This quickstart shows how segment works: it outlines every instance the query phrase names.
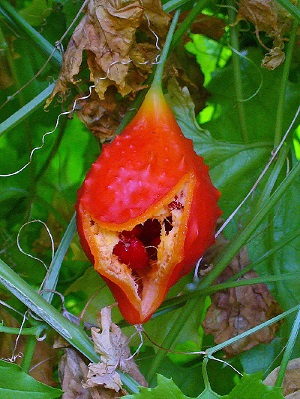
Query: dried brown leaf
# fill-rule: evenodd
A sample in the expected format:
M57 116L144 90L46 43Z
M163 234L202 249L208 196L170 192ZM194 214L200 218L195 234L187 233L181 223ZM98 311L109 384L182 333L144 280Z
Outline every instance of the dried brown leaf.
M203 14L199 14L192 24L190 28L190 32L194 34L202 34L208 37L219 41L224 34L226 25L224 20L220 18L208 15ZM180 21L183 21L185 19L189 12L182 12L180 15ZM184 40L185 41L189 40L189 36L190 35L186 34Z
M139 82L144 81L151 69L152 64L159 49L156 48L154 30L156 35L163 38L166 33L169 21L169 16L163 12L160 0L146 0L142 3L137 0L112 0L108 1L100 0L89 0L84 16L76 28L68 45L64 58L61 72L53 92L47 103L48 106L57 93L65 94L68 83L76 83L82 62L84 50L87 55L87 62L90 72L90 79L95 85L95 90L102 101L108 86L115 86L120 94L124 96L139 89ZM148 36L148 41L137 42L136 35L139 27Z
M286 396L284 397L287 399L300 399L300 391L297 391L293 393Z
M300 357L292 360L288 363L283 382L283 395L288 398L295 398L300 397ZM280 367L277 367L268 375L264 381L265 385L274 386L277 378Z
M99 137L102 142L111 139L115 134L117 128L126 111L129 101L123 99L117 101L116 97L115 88L109 87L105 94L105 99L101 101L93 89L91 96L83 100L77 100L76 113L79 119L86 125L88 129L92 131L95 136Z
M273 70L278 66L283 63L285 58L285 54L282 49L283 48L278 47L274 47L267 53L262 61L262 66L266 68L266 69Z
M83 386L87 388L99 387L100 386L105 388L109 390L113 390L116 392L122 391L122 382L119 375L116 371L115 365L111 365L104 363L90 364L89 366L89 370L87 375L87 379Z
M89 391L82 386L82 382L86 377L88 371L88 367L83 361L77 351L71 348L66 348L65 352L60 361L59 366L59 377L61 384L61 386L64 392L62 399L91 399L92 397Z
M117 370L118 369L132 376L140 385L145 386L147 385L146 381L138 369L130 353L130 350L128 344L128 338L123 334L121 330L116 324L112 323L111 316L111 306L101 309L99 321L100 329L96 328L91 328L95 351L100 354L100 362L96 364L90 364L86 382L84 383L84 387L93 388L103 387L116 392L121 393L122 391L122 383Z
M257 284L253 285L247 285L218 292L212 295L212 303L207 312L206 317L203 323L203 327L206 334L213 334L216 345L221 343L258 325L273 317L280 313L280 309L277 303L272 296L265 284ZM249 336L239 340L235 343L225 348L226 356L230 357L251 349L261 343L267 343L272 340L278 327L278 323L264 328ZM218 278L215 283L221 283L225 281L249 264L246 246L237 255ZM211 256L214 256L213 247L203 261L207 268L211 268ZM242 276L239 280L245 280L257 277L257 274L253 271L249 271ZM219 250L224 246L224 242L218 242Z
M259 32L265 32L269 37L273 39L273 46L263 60L261 65L268 69L273 70L283 62L285 58L285 55L283 51L284 45L285 35L291 28L293 19L289 13L274 0L240 0L239 3L238 20L247 20L254 24L257 36L259 39Z

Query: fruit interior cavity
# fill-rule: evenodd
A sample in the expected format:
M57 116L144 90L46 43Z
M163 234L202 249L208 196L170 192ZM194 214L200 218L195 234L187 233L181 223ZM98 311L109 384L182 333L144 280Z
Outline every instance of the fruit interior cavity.
M131 278L134 285L136 293L141 300L143 296L143 289L145 280L154 279L159 278L170 259L174 250L174 244L180 229L182 217L184 212L185 194L186 188L183 188L178 195L175 195L173 200L161 208L157 214L136 225L130 230L114 231L102 229L90 216L90 231L97 242L97 254L92 254L100 261L98 267L104 275L110 276L113 274L118 274L123 273Z

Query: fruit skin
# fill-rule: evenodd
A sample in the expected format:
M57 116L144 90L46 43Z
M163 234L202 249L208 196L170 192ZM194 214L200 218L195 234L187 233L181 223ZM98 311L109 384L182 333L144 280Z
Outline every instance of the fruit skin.
M92 166L79 190L76 206L78 230L82 246L95 268L108 284L118 304L123 316L131 325L146 322L162 302L170 287L182 277L191 271L197 261L214 241L214 233L217 220L221 213L217 203L220 193L212 184L208 172L208 168L200 157L194 152L192 141L184 137L171 110L165 100L161 90L156 88L149 90L142 105L133 120L113 142L105 146L100 156ZM134 294L130 293L130 283L125 275L112 276L106 272L98 255L94 237L84 219L87 213L103 230L120 232L125 230L129 231L139 224L156 215L159 210L176 199L178 188L183 184L187 184L187 210L180 232L178 244L174 246L175 254L171 263L161 270L159 279L145 276L145 297L140 301Z

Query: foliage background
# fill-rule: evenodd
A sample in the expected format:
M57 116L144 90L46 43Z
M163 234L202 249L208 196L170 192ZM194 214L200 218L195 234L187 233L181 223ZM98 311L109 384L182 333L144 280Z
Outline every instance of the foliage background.
M167 98L185 135L193 139L196 152L203 156L210 169L212 180L222 193L220 204L225 220L234 212L256 182L255 189L226 226L224 233L228 241L226 248L215 256L215 271L199 283L189 276L173 287L163 308L145 327L147 338L136 359L139 368L152 386L156 385L156 372L173 379L183 395L194 397L213 397L210 388L218 395L231 395L240 378L234 369L214 360L203 362L203 356L176 354L175 350L184 352L203 351L215 346L212 335L205 335L201 324L210 301L209 290L214 280L234 255L246 244L251 266L268 286L283 312L299 305L299 228L300 224L299 201L299 130L297 117L283 145L261 180L257 180L292 122L299 105L299 37L297 33L298 14L286 35L285 62L273 70L262 69L261 62L266 52L259 41L270 47L271 39L263 31L258 38L251 21L234 24L236 3L202 3L207 25L201 33L190 33L186 46L192 60L197 60L203 74L205 88L194 102L186 88L182 90L173 80L168 81ZM72 220L77 190L91 164L100 152L101 144L74 114L62 115L54 131L58 115L68 110L69 102L55 102L45 111L43 105L59 73L62 53L58 50L48 59L61 37L65 36L58 47L65 48L74 28L72 22L82 5L81 1L20 0L9 3L3 0L0 4L0 69L1 106L0 135L0 208L1 264L7 265L36 291L39 287L52 260L53 280L47 278L46 285L61 294L53 297L45 291L41 294L54 308L79 317L84 309L83 321L95 323L97 309L114 302L102 281L92 269L81 250ZM16 331L22 323L24 312L29 305L30 293L23 298L8 289L7 281L16 285L15 275L1 273L2 286L0 291L2 328L0 346L2 359L24 352L21 364L26 373L43 358L39 375L33 375L49 387L42 388L33 381L26 383L33 390L28 393L25 389L25 380L21 380L21 398L32 397L33 393L45 389L44 397L57 397L62 393L48 386L58 386L57 363L59 353L52 349L54 330L61 332L63 324L57 317L49 329L45 323L30 316L22 327L33 329L33 335L23 335L15 348ZM284 371L286 358L298 358L300 349L294 322L299 323L293 312L282 324L271 343L259 345L228 360L230 364L242 373L253 374L253 382L257 378L255 373L260 372L259 379L263 379L270 371L281 364ZM168 12L181 6L186 13L193 8L194 1L169 1L164 6ZM47 339L36 346L35 334L41 334L41 327L47 331ZM19 173L14 173L28 163L32 149L44 143L43 147L35 152L29 165ZM222 22L222 34L215 38L216 20ZM5 378L1 383L6 390L5 395L14 391ZM72 344L86 354L84 345L75 340ZM247 397L245 392L239 398L254 398L255 384ZM118 310L113 309L113 319L122 323ZM130 337L133 328L124 326L124 332ZM221 350L214 355L223 360L224 354ZM160 384L169 387L170 382L161 379ZM14 379L18 371L8 368ZM132 341L133 350L139 344L137 339ZM175 298L179 292L183 293L182 299ZM167 395L153 391L152 395ZM162 351L161 346L173 352ZM277 199L276 188L281 193Z

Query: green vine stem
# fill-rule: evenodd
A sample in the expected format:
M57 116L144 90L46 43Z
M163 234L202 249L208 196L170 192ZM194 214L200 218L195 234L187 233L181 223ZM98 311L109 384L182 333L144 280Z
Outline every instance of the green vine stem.
M149 77L146 83L151 85L150 90L155 88L157 90L161 90L161 84L164 67L170 48L173 39L173 35L178 19L180 13L181 12L177 11L174 16L167 36L165 44L161 53L159 61L156 69L154 73L154 77L152 76ZM143 101L146 93L143 90L136 98L133 103L130 109L126 114L122 120L116 131L116 135L117 134L121 133L126 126L131 120L134 116L136 112L139 108Z
M80 326L76 326L67 319L56 309L43 298L27 283L17 274L3 261L0 258L0 283L5 287L18 299L56 331L74 347L92 362L99 362L99 356L95 353L92 342ZM129 376L120 372L121 379L127 390L133 393L138 393L138 385L136 381Z
M285 374L288 364L289 360L291 359L293 348L299 332L300 324L300 310L299 310L296 317L287 343L281 363L277 378L275 384L276 387L281 387L282 385Z
M22 18L14 8L9 4L7 0L0 0L0 7L5 11L4 15L8 15L13 22L17 24L17 28L19 29L21 28L32 41L47 57L52 54L51 61L57 68L60 68L62 63L62 58L60 53L40 34L26 21Z
M180 23L178 28L174 34L172 42L170 48L170 52L173 49L179 40L187 31L196 18L197 18L208 2L208 0L200 0L196 2L196 3L189 13L181 23Z
M206 288L211 285L230 262L231 260L247 241L255 231L263 219L282 197L288 189L299 176L300 170L300 163L298 161L289 173L270 197L268 201L264 205L264 207L260 208L243 230L239 231L238 235L234 238L225 250L210 273L199 283L199 289Z
M159 59L154 75L150 90L152 89L157 90L161 90L163 73L165 64L168 56L173 37L174 32L177 24L180 13L179 9L175 13L173 18L167 35L166 40Z
M280 174L285 164L288 153L290 150L290 146L288 145L284 145L279 152L275 163L273 163L273 168L271 171L267 181L264 187L263 186L262 192L252 212L255 214L263 205L264 207L264 203L269 200L270 195L274 188Z
M50 85L34 98L17 111L3 122L0 125L0 137L16 126L35 111L37 109L41 107L44 103L51 93L53 89L55 84L54 83Z
M278 146L282 138L283 120L285 110L285 106L287 86L290 69L295 42L297 33L298 25L298 21L295 20L293 24L292 30L287 48L285 61L283 65L283 69L280 87L278 103L277 109L275 130L274 143L274 149Z
M300 11L293 3L288 0L276 0L277 2L278 3L284 8L300 23Z
M29 373L32 360L35 350L37 341L35 336L28 336L24 353L23 352L23 356L21 366L22 367L24 372Z
M75 214L74 214L61 241L52 261L48 271L44 282L42 295L45 300L49 303L51 303L58 280L59 275L61 266L65 255L76 232L76 218Z
M5 333L17 335L25 335L39 337L43 331L47 329L47 325L45 324L40 323L36 326L27 328L26 327L21 329L19 328L5 326L0 324L0 333Z
M167 2L163 5L163 10L166 12L170 12L180 7L189 2L189 0L171 0Z
M239 51L239 31L238 26L236 23L236 13L235 9L236 3L232 0L228 0L228 14L230 27L230 31L231 45L234 51L232 53L232 57L234 76L235 87L238 113L241 131L241 134L243 142L248 142L249 140L248 131L246 121L246 116L243 101L244 97L243 93L242 80L242 76L240 60Z
M5 287L17 298L27 306L32 311L42 319L61 335L76 348L81 352L84 353L87 358L93 361L97 361L98 357L96 356L92 345L84 331L70 322L56 309L46 301L27 283L7 265L4 261L0 260L0 283Z
M193 311L196 306L204 305L204 303L199 302L199 298L194 298L187 302L187 304L182 309L173 324L164 340L161 344L162 348L166 348L171 349L175 342L179 334L187 319ZM159 349L156 354L154 359L152 362L147 375L147 380L150 384L152 382L159 367L163 360L167 354L167 351L163 350L164 349Z
M166 300L164 303L155 314L154 317L157 317L169 311L177 309L183 307L188 301L196 298L205 297L214 293L220 291L227 289L245 286L251 286L255 284L270 283L281 281L296 280L294 279L300 278L300 272L298 273L287 273L283 274L274 276L267 276L259 277L248 279L244 279L236 281L228 280L224 283L216 284L201 290L197 289L188 293Z

